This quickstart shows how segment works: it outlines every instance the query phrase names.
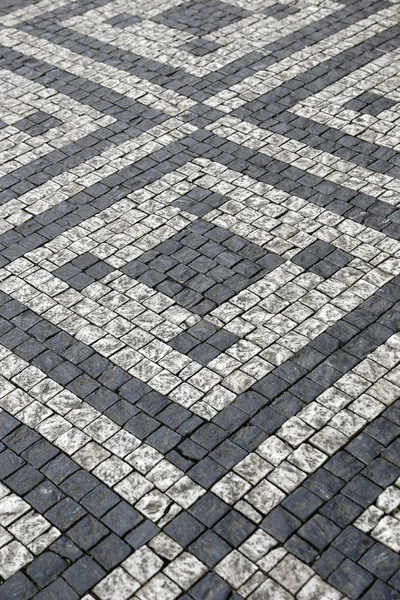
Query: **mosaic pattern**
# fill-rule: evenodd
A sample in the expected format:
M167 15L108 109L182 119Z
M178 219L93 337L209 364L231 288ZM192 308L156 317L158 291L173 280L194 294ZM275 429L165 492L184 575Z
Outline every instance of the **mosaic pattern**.
M400 600L400 16L398 0L148 0L2 0L0 16L0 600Z

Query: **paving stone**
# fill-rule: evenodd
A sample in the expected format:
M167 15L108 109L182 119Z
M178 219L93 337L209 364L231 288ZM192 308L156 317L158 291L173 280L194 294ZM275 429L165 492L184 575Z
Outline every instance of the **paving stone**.
M400 594L397 529L400 415L399 392L400 221L397 198L400 171L396 69L400 37L396 3L379 0L301 3L248 3L214 0L129 6L97 0L54 5L28 0L5 0L0 8L0 86L5 108L1 116L0 355L0 598L111 598L221 600L309 598L398 598ZM124 567L142 556L148 560L143 582ZM286 575L285 564L297 565Z
M82 519L68 531L68 535L76 545L84 550L88 550L93 547L96 543L108 534L108 529L94 518L90 515L89 515Z
M27 571L29 577L35 581L42 589L57 578L57 576L67 568L68 563L55 554L46 551L28 566Z
M360 596L373 581L373 576L350 560L346 559L334 572L331 576L328 581L332 582L337 588L351 598L356 598Z
M8 436L4 438L4 443L14 451L18 454L20 454L29 447L40 439L40 436L35 432L26 427L22 426Z
M212 531L207 531L192 544L189 547L189 551L201 561L209 567L212 568L231 551L231 547L222 539Z
M203 600L208 596L212 598L212 594L217 600L218 596L222 599L232 592L228 584L222 579L214 573L209 573L194 586L191 591L191 594L195 600Z
M238 547L253 532L255 528L254 524L238 512L233 510L221 519L214 527L214 531L229 544L233 547Z
M102 522L119 536L123 536L144 519L137 510L133 509L127 502L121 502L107 513L103 518Z
M77 465L70 459L66 456L61 454L46 464L42 469L43 474L56 484L59 484L69 476L79 469L78 468Z
M190 509L190 513L208 527L213 526L229 509L229 505L228 505L212 493L208 492L197 501Z
M89 473L82 471L77 471L68 478L61 483L60 488L64 493L72 497L73 499L78 501L96 487L100 484L97 479Z
M340 529L330 520L320 515L316 515L310 519L307 523L300 528L299 533L300 536L319 550L323 550L340 532Z
M63 558L65 558L71 561L75 560L81 556L83 552L74 544L73 544L71 540L65 537L59 537L50 547L51 550L56 553Z
M369 537L352 526L348 526L335 540L333 546L345 555L354 560L358 560L373 543Z
M383 580L386 581L399 569L399 557L388 548L380 544L374 544L364 555L360 560L359 564L378 577Z
M6 484L14 491L19 495L23 495L31 490L43 479L43 475L37 470L33 468L29 465L25 465L5 480Z
M32 490L26 495L26 499L32 506L38 510L45 511L54 505L64 497L60 489L55 486L52 482L48 481L44 481L40 483Z
M304 521L314 513L323 504L323 500L315 494L305 488L301 487L296 490L286 499L282 502L282 506L284 507L294 515Z
M323 507L322 507L320 512L340 527L345 527L355 520L360 515L362 511L360 506L341 494L339 494L333 498Z
M343 486L344 482L324 469L322 469L310 476L304 485L308 489L326 501L334 496Z
M300 527L301 522L281 507L277 507L266 517L262 523L262 527L271 535L280 541L284 542L288 539L290 535Z
M378 580L373 585L366 593L363 597L367 600L371 599L376 596L386 600L387 599L391 600L391 599L395 600L398 596L397 592L383 582Z
M346 558L343 554L331 546L327 549L315 563L313 566L314 570L324 579L328 578L332 573L341 563Z
M228 471L220 465L209 457L205 457L191 468L188 474L194 481L203 487L209 488L225 474Z
M36 594L37 590L33 584L22 572L18 572L5 581L2 585L0 589L0 596L3 600L10 599L15 599L27 600L31 598Z
M102 516L119 502L118 496L104 485L99 485L82 499L81 504L89 511L98 518Z
M355 501L362 506L366 507L367 505L372 503L381 492L383 490L372 482L361 475L357 475L352 481L343 488L343 494Z
M9 450L5 450L0 453L0 467L4 477L5 477L17 471L25 462L20 458L13 452Z
M83 557L65 571L63 576L70 585L75 589L78 594L83 594L101 580L105 574L104 570L91 559L88 557Z
M107 570L111 570L124 559L128 557L131 552L131 548L114 534L113 533L108 536L94 548L92 550L93 557L99 562L101 566Z
M319 554L317 550L297 535L293 535L285 544L285 548L296 557L302 561L307 564L313 563Z
M85 514L85 510L78 504L70 498L65 498L47 511L46 516L57 528L63 531L67 529Z
M325 468L333 473L337 476L347 481L351 479L355 475L363 468L363 463L353 457L346 452L339 452L334 456L326 463Z
M172 523L167 526L165 530L167 534L171 536L175 541L184 546L188 545L204 531L205 527L190 515L184 514L183 515L176 517Z
M159 532L159 528L150 521L146 521L141 524L125 538L133 548L137 549L141 547L152 539Z

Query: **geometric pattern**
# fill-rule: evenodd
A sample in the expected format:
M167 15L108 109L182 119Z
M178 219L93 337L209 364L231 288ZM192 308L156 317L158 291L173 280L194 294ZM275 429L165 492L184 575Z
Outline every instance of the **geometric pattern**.
M256 244L252 244L240 236L234 235L228 230L197 219L189 226L159 245L130 262L122 269L124 273L171 297L181 306L189 309L196 314L205 315L254 283L285 261L282 257L268 253L261 247Z
M248 600L400 600L400 84L400 16L397 0L188 0L172 0L130 3L125 0L4 0L0 12L0 600Z
M204 3L197 0L190 0L187 2L181 3L155 15L153 19L156 23L182 30L193 35L206 35L228 26L249 15L249 11L247 11L228 3L220 2L220 0L208 0Z

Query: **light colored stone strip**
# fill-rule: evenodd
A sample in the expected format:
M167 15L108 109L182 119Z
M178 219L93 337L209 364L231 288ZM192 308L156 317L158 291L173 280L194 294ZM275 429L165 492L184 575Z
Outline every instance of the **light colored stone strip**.
M56 9L67 5L71 3L71 0L42 0L39 2L25 6L0 17L0 23L8 27L13 27L22 22L38 17Z
M280 134L270 132L231 116L225 116L205 128L222 138L229 140L286 163L290 166L300 169L306 174L310 173L343 187L378 198L395 206L399 205L398 193L400 189L400 181L388 175L377 173L348 161L339 158L330 153L315 149L303 143Z
M303 73L348 49L355 46L394 25L399 22L399 14L397 8L393 6L379 11L356 23L344 28L321 41L311 45L264 69L223 91L205 100L205 104L226 112L230 112L272 90L301 73Z
M295 416L287 420L278 430L213 486L212 492L258 523L296 489L301 485L304 480L321 466L363 428L375 419L389 406L398 399L400 393L399 362L400 334L395 334L328 389L311 402ZM377 508L390 507L387 513L393 512L400 503L400 493L397 489L393 495L391 488L377 500ZM367 518L361 516L359 521L361 529ZM377 512L374 507L366 511L367 515ZM376 533L378 538L379 528Z
M103 22L112 15L113 5L94 9L82 15L64 21L63 25L86 35L91 35L104 42L113 44L121 48L185 71L198 77L203 77L242 57L250 52L261 50L266 44L266 39L271 43L312 23L337 11L341 7L338 3L327 0L306 0L299 5L300 12L288 16L277 25L276 19L256 12L215 32L206 35L205 39L217 41L223 47L203 57L196 57L181 49L182 44L194 38L191 34L175 30L149 20L146 8L144 18L139 24L131 26L123 33ZM158 7L150 16L164 12ZM118 3L116 13L120 10Z
M65 71L116 91L145 105L173 116L183 112L196 103L174 91L169 90L121 70L72 51L44 39L35 37L23 31L10 28L0 31L0 43L28 56L32 56ZM80 14L79 19L84 19Z
M187 165L179 170L189 175L188 180L195 179L196 185L225 195L229 200L218 208L205 215L203 219L217 225L228 228L233 232L267 249L288 259L292 258L297 252L308 247L314 240L320 240L330 243L375 267L387 258L396 256L400 249L400 242L388 238L384 234L307 201L270 185L241 174L217 163L204 159L196 159L193 165L200 165L204 177L198 178L197 173L191 165Z
M313 598L320 600L346 600L342 594L326 583L307 566L279 545L277 541L261 529L257 529L237 550L233 550L215 566L214 570L230 587L243 597L252 600L291 600L309 600ZM92 591L102 600L127 600L135 592L134 599L141 600L154 597L173 600L192 587L203 576L207 573L207 567L164 533L160 533L147 544L134 552L118 567L97 584Z
M192 188L190 182L180 182L184 174L178 173L170 175L123 200L37 250L27 253L26 259L19 259L3 270L3 278L14 272L14 277L4 281L1 287L74 336L94 345L95 349L115 363L151 385L161 393L168 393L173 400L209 419L255 382L372 294L395 274L398 261L387 258L375 269L356 259L327 281L288 262L214 311L207 318L217 325L239 335L242 339L204 368L195 361L173 350L166 343L200 318L177 306L171 299L123 275L119 271L88 287L81 293L71 289L50 273L86 250L106 260L117 269L186 226L194 217L169 206L171 201ZM200 185L212 189L215 178L207 175L200 180ZM294 311L288 308L290 302L296 302Z
M87 403L49 378L39 369L31 365L2 346L0 352L0 372L1 380L0 407L58 447L86 470L93 473L98 479L119 494L147 518L162 526L168 522L184 508L191 506L206 491L173 465L159 452L145 444Z
M50 88L46 88L38 83L16 74L9 70L1 69L0 74L2 83L0 93L0 118L8 125L0 131L1 150L0 155L0 177L10 173L19 168L71 142L76 141L100 128L115 122L115 117L108 116ZM42 111L60 120L61 124L40 135L31 137L28 133L19 131L14 125L19 120L28 117L38 111Z
M36 556L40 554L61 535L60 531L51 525L49 521L41 515L26 502L2 483L0 483L0 576L5 580L34 560Z
M0 207L0 232L3 233L23 223L70 198L106 177L161 149L191 133L195 129L176 118L172 118L162 124L158 125L134 139L129 140L109 149L62 174L57 176L12 200ZM21 166L18 162L14 162L9 172Z
M398 75L400 63L400 49L395 49L351 73L330 86L293 106L290 111L300 116L305 116L319 123L358 137L363 140L396 150L400 150L400 104L400 92L398 88ZM375 116L364 113L359 113L342 106L364 92L371 92L394 100L397 104Z

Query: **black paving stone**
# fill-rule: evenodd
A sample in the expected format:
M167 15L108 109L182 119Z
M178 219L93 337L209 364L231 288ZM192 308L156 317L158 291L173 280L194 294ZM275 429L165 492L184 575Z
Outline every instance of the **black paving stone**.
M187 547L190 544L206 529L198 520L187 514L182 514L177 517L165 528L165 532L177 542L183 546Z
M62 597L66 600L77 600L79 597L77 593L68 585L64 579L59 578L48 586L43 590L36 596L39 600L56 600Z
M67 567L68 563L52 552L45 552L33 561L27 568L27 573L32 580L42 588L43 588L56 579L58 575L64 571Z
M228 594L231 594L231 590L227 583L217 575L214 573L209 573L193 586L190 592L192 597L196 600L204 600L207 598L218 600L218 599L229 598Z
M63 575L66 580L74 589L79 594L83 594L86 592L103 578L106 573L97 563L88 557L83 557L65 571Z
M194 543L189 546L189 551L201 561L209 567L212 568L226 556L231 551L231 547L221 537L217 535L211 530L210 530L201 535Z
M0 596L1 600L28 600L36 594L37 588L33 584L22 572L18 572L5 581L0 588Z
M229 505L228 505L212 493L208 492L193 505L189 510L190 513L208 527L212 527L217 521L226 514L229 509Z
M379 543L377 543L368 550L360 560L359 564L378 577L386 582L400 567L400 559L398 555L385 546Z
M309 520L299 531L299 535L305 540L321 551L339 534L340 530L338 526L330 520L320 515L316 515Z
M233 547L237 547L254 532L255 526L252 522L236 511L232 510L218 522L214 529L215 532Z
M118 496L104 485L101 484L83 498L81 504L91 513L98 518L102 516L117 504L119 500Z
M112 569L131 554L131 547L118 538L115 534L112 533L93 548L91 552L93 556L102 567L108 571Z
M358 598L371 584L374 580L373 576L365 570L349 559L346 559L333 573L328 580L331 583L350 598L353 599Z
M285 508L295 516L303 521L312 515L323 504L323 500L318 496L306 488L300 487L281 503Z
M100 540L108 534L109 530L96 519L93 516L89 515L82 519L68 531L68 535L77 546L84 550L89 550Z
M56 527L62 531L64 531L68 529L85 514L85 510L78 504L70 498L65 498L49 509L46 513L46 518Z
M262 528L266 530L270 534L277 539L282 542L286 541L292 533L296 531L300 527L301 523L300 521L284 509L280 507L277 507L262 521Z
M374 544L371 538L359 530L352 526L348 526L333 542L333 546L349 558L357 562L363 554Z
M31 491L26 495L26 499L32 506L38 510L45 511L54 505L64 497L62 493L52 482L48 481L44 481L38 485Z
M260 527L349 599L382 600L400 598L400 567L397 554L354 526L354 520L400 477L400 404L384 399L387 409L366 425L268 514L241 514L243 505L227 505L212 487L285 424L400 330L400 285L395 258L371 258L375 248L396 256L394 241L400 239L399 211L378 188L352 189L342 175L325 178L318 167L320 150L331 154L333 176L342 161L369 170L380 184L380 175L400 179L400 160L397 150L379 144L379 125L393 122L384 112L395 108L394 92L371 92L362 80L356 91L351 82L358 81L358 69L399 49L400 26L385 26L355 46L348 45L301 72L264 94L250 88L231 114L241 122L304 144L304 157L316 157L316 168L308 169L277 150L272 157L246 143L234 142L214 133L211 126L226 115L222 107L209 106L203 101L219 93L229 98L233 86L308 48L313 56L313 46L392 5L384 0L341 0L333 11L293 30L294 23L309 19L308 8L276 1L257 10L218 0L193 0L138 16L132 7L101 17L117 41L109 44L97 37L97 15L91 21L92 35L63 26L64 21L107 6L108 0L77 0L65 6L49 7L32 19L29 14L35 0L3 0L1 15L26 8L28 16L15 25L18 34L31 34L39 47L43 39L77 55L98 61L142 80L140 95L123 93L63 70L41 60L34 47L30 56L3 46L0 68L24 77L27 99L36 83L44 87L40 107L32 100L32 109L13 120L20 140L34 149L16 161L8 145L7 122L0 122L6 145L4 174L0 179L0 203L11 210L10 229L0 235L1 288L0 293L0 343L8 349L157 452L203 488L204 496L163 523L153 523L129 502L40 435L41 425L28 426L24 413L0 414L0 479L61 531L62 536L0 586L0 598L79 599L135 550L150 542L161 530L205 563L210 572L179 595L184 600L243 600L239 592L213 572L217 563ZM103 306L100 290L106 280L112 289L140 283L135 291L150 292L165 294L186 315L169 334L150 330L174 351L211 370L253 326L259 334L279 345L285 332L273 333L267 320L259 324L259 299L253 302L252 287L286 262L282 269L300 267L305 294L315 285L330 297L330 280L348 283L357 272L379 289L369 297L361 286L362 302L317 336L307 331L306 345L262 375L252 370L253 384L206 418L200 417L197 403L180 406L174 392L162 394L149 377L131 377L129 365L123 368L94 350L96 346L64 323L53 302L69 315L86 309L77 299L91 296ZM41 185L76 168L86 171L86 161L131 141L171 117L157 104L142 103L148 81L195 101L177 117L198 128L159 148L129 164L82 188L72 197L30 212L20 222L18 198L29 191L40 198ZM46 145L44 157L34 157L42 138L69 121L64 113L47 108L48 88L115 119L56 149ZM172 217L170 235L140 239L141 255L125 238L113 206L150 183L155 183L154 203L143 222ZM203 76L191 75L187 66L170 67L170 57L157 60L121 49L119 39L132 40L149 15L155 30L161 25L179 37L176 64L182 50L189 64L205 64ZM298 116L294 107L301 101L312 103L319 91L329 100L330 86L349 74L348 101L342 107L358 115L351 126L317 122L318 116ZM35 275L18 271L27 257L69 287L65 296L39 285L46 312L20 290L15 275L35 286ZM224 29L240 41L249 19L255 19L249 43L258 35L257 23L262 23L263 46L256 51L238 47L228 58ZM230 183L206 184L190 165L202 165L205 160L229 170ZM175 194L160 211L157 205L160 178L177 174L184 195ZM229 301L238 313L234 326L221 327L211 313ZM182 365L172 369L174 375L191 384L192 373ZM276 318L298 319L293 300ZM375 135L357 132L357 124L373 120ZM309 215L296 231L297 198L304 201L298 215ZM252 215L253 199L266 220L264 224ZM308 324L303 320L285 345L298 343L297 331ZM252 227L267 227L267 243ZM213 221L228 202L227 219ZM293 195L287 200L272 197L277 190ZM390 281L382 285L380 274L368 267L378 267ZM270 184L271 199L265 196L261 183ZM126 231L136 233L136 224L126 220ZM124 325L113 335L124 342ZM41 404L49 400L28 390ZM233 386L223 373L220 385ZM5 369L5 379L20 385ZM230 216L239 218L237 226L230 226ZM222 66L214 71L213 60L222 61ZM398 383L397 369L388 379ZM68 238L74 254L62 242ZM270 27L275 41L267 39Z

